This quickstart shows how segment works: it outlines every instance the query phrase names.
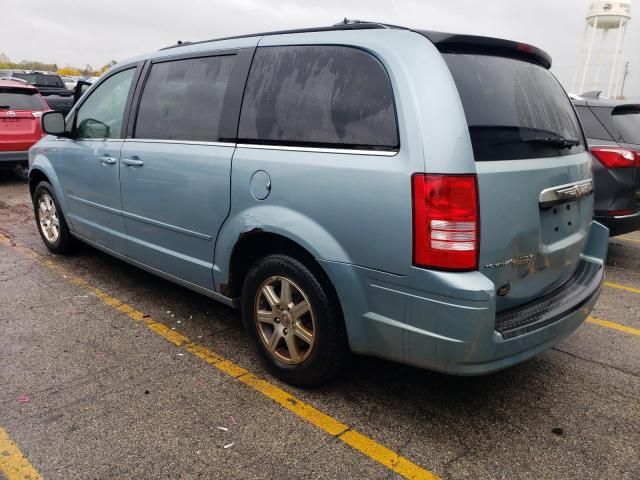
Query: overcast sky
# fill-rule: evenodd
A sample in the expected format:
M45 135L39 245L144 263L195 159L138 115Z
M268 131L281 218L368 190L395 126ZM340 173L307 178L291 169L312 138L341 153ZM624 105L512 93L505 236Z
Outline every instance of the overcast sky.
M119 60L174 43L178 40L197 40L245 33L333 24L345 17L372 20L419 28L494 36L531 43L544 49L552 55L554 63L553 71L568 89L578 58L589 0L263 0L0 0L0 14L1 22L0 51L15 61L26 59L83 67L87 63L97 68L113 59ZM640 1L636 0L631 12L637 16L630 22L623 57L631 63L625 91L629 96L640 98ZM602 77L609 78L606 66Z

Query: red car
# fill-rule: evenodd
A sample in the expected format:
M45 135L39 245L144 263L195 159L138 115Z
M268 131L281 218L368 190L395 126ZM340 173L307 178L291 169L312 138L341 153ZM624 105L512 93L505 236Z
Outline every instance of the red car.
M41 129L41 117L44 112L51 110L36 88L22 81L14 79L0 79L0 167L12 167L18 165L28 165L28 149L44 135Z

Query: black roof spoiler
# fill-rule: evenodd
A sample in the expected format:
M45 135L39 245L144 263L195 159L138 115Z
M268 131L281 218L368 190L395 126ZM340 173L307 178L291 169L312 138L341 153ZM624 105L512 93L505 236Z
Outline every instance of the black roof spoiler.
M489 54L523 59L537 63L548 69L552 66L552 60L551 56L540 48L528 44L507 40L482 36L454 34L421 30L414 30L430 40L441 53L466 53Z
M640 104L622 104L614 107L611 113L613 115L636 114L640 114Z

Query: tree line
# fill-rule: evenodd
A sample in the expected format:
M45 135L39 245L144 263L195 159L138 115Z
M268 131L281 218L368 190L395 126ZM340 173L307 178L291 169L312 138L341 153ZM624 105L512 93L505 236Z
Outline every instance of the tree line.
M56 72L60 75L69 76L99 76L111 67L117 63L115 59L95 70L91 65L86 64L84 68L69 66L60 67L54 63L46 63L38 61L28 60L23 60L20 62L12 62L6 54L0 53L0 69L32 70Z

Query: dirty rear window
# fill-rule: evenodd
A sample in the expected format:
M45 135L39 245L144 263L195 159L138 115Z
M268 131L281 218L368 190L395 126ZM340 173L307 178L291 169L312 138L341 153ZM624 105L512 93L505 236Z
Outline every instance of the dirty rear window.
M389 78L382 64L369 53L354 48L338 46L286 46L260 48L256 51L245 93L238 135L241 142L280 145L390 150L397 149L399 145L393 96Z
M15 89L0 89L0 111L5 110L21 110L36 111L43 110L47 108L43 103L39 96L35 92L25 91L19 91Z
M568 97L556 79L547 69L537 64L515 59L488 55L447 53L443 56L452 74L464 108L476 161L506 160L551 157L576 153L585 151L584 141L578 120Z

